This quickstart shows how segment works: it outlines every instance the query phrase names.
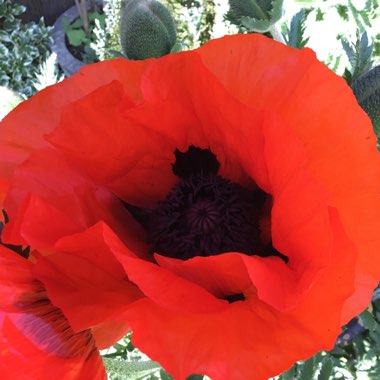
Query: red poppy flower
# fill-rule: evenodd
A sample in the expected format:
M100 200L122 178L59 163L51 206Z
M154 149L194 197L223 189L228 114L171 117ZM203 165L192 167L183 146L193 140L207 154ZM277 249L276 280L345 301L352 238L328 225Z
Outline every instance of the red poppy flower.
M10 217L2 236L4 243L31 246L46 256L36 258L35 272L55 306L60 308L76 333L107 325L108 343L120 333L123 320L132 328L134 344L159 362L178 380L192 373L208 374L212 379L265 379L286 370L294 361L308 357L319 350L331 348L342 324L365 308L380 277L379 243L380 205L379 191L380 163L371 124L344 81L318 62L312 50L295 50L258 35L238 35L215 40L197 50L144 61L113 60L85 67L80 73L22 103L3 121L0 132L3 205Z
M51 303L42 284L33 273L33 264L4 247L0 247L0 272L1 276L0 327L0 371L3 379L51 379L52 375L60 379L81 379L88 378L101 380L107 378L91 332L87 330L78 333L74 333L62 312Z

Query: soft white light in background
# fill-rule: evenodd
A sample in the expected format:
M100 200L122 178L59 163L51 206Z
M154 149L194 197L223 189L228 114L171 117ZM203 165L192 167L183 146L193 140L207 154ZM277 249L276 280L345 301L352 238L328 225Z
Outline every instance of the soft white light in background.
M311 48L316 52L318 59L325 62L329 60L329 55L336 57L341 55L342 57L338 70L339 75L343 73L344 68L348 63L340 41L336 36L343 35L349 41L355 42L357 25L350 14L350 21L344 21L339 15L335 5L344 5L348 6L349 0L329 0L325 1L319 0L315 1L301 0L284 0L284 6L285 14L278 24L279 28L282 23L289 23L293 15L303 8L320 8L324 14L323 21L316 21L316 12L314 11L307 17L305 36L310 38L307 46ZM236 29L228 27L223 21L223 17L229 8L228 0L216 0L216 24L212 34L214 38L229 34L235 33ZM352 0L351 3L359 10L364 9L367 0ZM374 30L367 29L369 38L374 37Z

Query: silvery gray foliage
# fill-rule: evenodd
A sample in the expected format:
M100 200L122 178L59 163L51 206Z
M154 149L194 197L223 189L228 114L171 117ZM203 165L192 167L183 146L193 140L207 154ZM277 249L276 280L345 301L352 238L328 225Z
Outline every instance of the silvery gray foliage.
M293 16L290 23L290 27L286 27L286 33L284 36L285 41L287 45L301 49L306 45L310 38L305 38L304 35L306 27L306 19L309 13L305 9L301 9L300 11Z
M234 20L236 20L246 29L250 32L258 32L263 33L269 31L272 26L278 21L279 21L283 14L283 0L229 0L230 12Z
M372 66L372 56L374 45L369 41L368 37L367 32L363 32L361 35L359 31L357 31L356 39L356 43L350 43L344 38L342 38L341 42L344 50L348 58L351 67L345 75L347 80L349 84L353 84L360 76L368 72Z
M36 90L33 85L36 72L40 64L44 62L50 54L51 33L51 28L45 26L43 19L36 23L32 22L27 24L22 24L19 16L25 11L25 7L16 4L8 0L0 0L0 86L8 87L18 93L29 97L34 94Z

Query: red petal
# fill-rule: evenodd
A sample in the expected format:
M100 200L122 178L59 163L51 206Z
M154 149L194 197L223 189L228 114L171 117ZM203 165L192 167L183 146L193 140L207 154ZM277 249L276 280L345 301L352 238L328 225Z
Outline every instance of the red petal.
M24 163L18 167L10 190L5 201L5 206L10 221L5 227L2 237L3 241L13 244L31 244L38 248L44 248L52 245L55 240L75 231L81 231L101 220L110 225L127 244L138 252L142 252L146 250L144 243L145 233L142 229L132 218L117 198L112 194L100 187L95 185L64 160L61 154L52 150L43 150L35 153ZM44 236L41 231L47 223L51 223ZM38 197L38 204L31 202L31 198L35 201Z
M110 275L83 258L67 254L54 254L38 261L36 265L36 273L47 289L49 297L63 312L76 332L113 320L118 320L121 312L130 305L130 303L140 298L139 291L126 281L115 278Z
M85 331L79 334L75 334L60 310L53 306L46 297L46 293L40 282L33 275L32 271L33 265L13 252L0 247L1 288L0 321L0 365L2 378L9 379L47 380L51 378L52 373L60 379L74 380L88 375L93 379L105 380L106 376L104 368L90 333Z
M291 131L302 143L305 149L305 169L318 181L323 184L329 196L329 204L338 209L340 216L349 236L359 247L357 263L357 291L347 303L343 317L344 322L359 312L368 304L370 294L380 277L380 257L377 252L380 242L380 198L378 194L378 184L380 176L380 157L376 148L376 139L369 119L358 105L351 91L344 81L315 59L315 54L308 49L293 50L281 44L258 35L240 35L212 41L197 51L206 67L213 73L228 91L245 104L256 107L266 107L270 104L270 109L282 122L279 127ZM220 56L229 58L220 60Z
M330 219L334 237L333 245L335 254L332 261L309 292L290 313L279 312L257 299L255 291L246 291L246 301L233 303L221 312L208 314L172 313L147 300L137 304L125 314L133 329L133 342L153 359L159 362L177 379L183 379L191 373L208 374L213 380L236 379L264 380L285 370L297 360L308 357L318 350L331 348L340 329L340 316L343 303L352 290L354 275L355 248L344 233L336 211L331 209ZM282 294L280 286L285 285L277 279L277 290ZM175 346L175 355L167 355L172 351ZM211 271L209 276L213 278L215 273ZM334 293L330 287L334 282ZM163 330L163 334L156 333Z
M60 126L47 138L58 148L64 151L68 159L75 163L76 168L90 176L97 183L105 186L130 203L148 207L164 197L177 180L171 170L175 149L185 150L191 144L206 148L211 148L222 165L221 174L233 180L252 186L252 182L242 170L235 150L230 149L231 143L239 145L240 133L233 130L238 125L251 126L253 122L261 123L261 116L234 100L207 71L193 52L184 54L169 56L159 61L152 61L145 72L142 80L143 102L133 108L126 100L122 82L113 82L84 97L65 109ZM259 155L261 148L258 140L251 149L257 148L255 152L250 154ZM192 86L196 77L198 86ZM223 107L228 102L229 107ZM132 61L128 64L134 66Z
M141 75L148 61L136 61L131 68L123 58L119 60L111 60L84 67L79 73L54 86L46 88L27 101L23 102L14 110L2 120L0 131L0 149L2 156L2 164L0 168L0 204L4 196L15 167L23 161L34 151L46 146L44 138L45 134L51 131L58 125L62 111L65 107L101 86L116 80L120 80L124 82L125 89L133 101L138 101L141 96L139 86Z
M228 303L215 297L206 290L189 281L177 276L169 271L154 264L137 258L130 257L113 252L123 266L130 280L137 285L144 294L159 305L169 310L176 312L182 311L198 313L203 313L218 312L224 310Z
M70 354L64 353L65 343L58 342L59 336L55 336L53 331L45 332L50 335L42 336L37 333L35 337L28 335L27 327L32 326L37 329L39 321L30 317L26 318L28 314L7 314L9 315L0 317L0 339L1 361L0 367L2 376L2 379L9 380L13 379L32 380L50 380L53 373L58 379L75 380L88 376L92 379L97 380L106 380L106 374L101 358L95 349L86 353ZM72 335L70 344L73 348L77 344L89 344L78 336ZM45 345L54 344L56 348L52 351L46 351ZM41 342L37 341L42 338Z

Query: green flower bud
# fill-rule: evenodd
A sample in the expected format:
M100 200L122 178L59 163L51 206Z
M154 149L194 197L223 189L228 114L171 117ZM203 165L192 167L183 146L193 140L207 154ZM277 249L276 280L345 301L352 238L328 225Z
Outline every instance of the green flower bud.
M234 19L238 20L240 24L252 32L254 31L262 33L266 32L282 17L283 11L283 0L229 0L230 7L230 11Z
M127 0L121 10L120 33L120 39L123 52L128 59L137 60L141 60L154 57L157 58L170 53L176 42L176 31L173 19L167 8L155 0Z

